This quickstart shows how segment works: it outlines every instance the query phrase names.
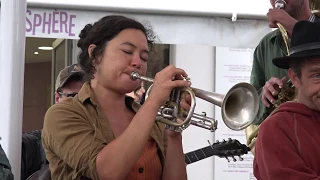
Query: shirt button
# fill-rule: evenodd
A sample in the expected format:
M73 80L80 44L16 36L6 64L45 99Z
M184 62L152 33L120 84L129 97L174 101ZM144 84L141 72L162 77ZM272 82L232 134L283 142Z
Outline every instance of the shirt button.
M139 170L139 173L143 173L144 169L143 168L139 168L138 172Z

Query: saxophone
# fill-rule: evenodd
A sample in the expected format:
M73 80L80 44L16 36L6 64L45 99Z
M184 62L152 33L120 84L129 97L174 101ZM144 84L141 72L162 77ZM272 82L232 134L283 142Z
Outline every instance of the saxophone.
M274 113L280 104L281 104L288 101L295 101L296 95L295 89L293 84L292 84L291 80L288 80L284 85L284 86L279 93L277 98L276 101L271 108L269 108L267 112L270 113L268 117L266 119ZM247 140L247 145L251 150L254 156L254 149L259 129L259 125L254 125L252 124L245 129L245 132ZM312 13L318 17L320 17L320 1L318 0L309 0L309 5ZM287 33L281 24L277 23L277 27L278 26L281 33L286 46L287 52L288 55L289 53L289 39ZM275 0L275 7L278 8L282 8L285 6L286 2L282 0Z
M267 109L267 112L269 115L266 119L273 114L282 103L290 101L295 101L296 97L296 91L293 84L290 79L284 84L284 85L281 89L281 91L279 92L275 102L271 107ZM245 129L245 131L247 139L247 145L251 150L251 151L254 156L254 149L256 141L258 135L259 127L261 126L257 125L253 125L254 124L251 125Z
M267 111L269 115L266 119L275 112L275 111L280 104L289 100L293 100L295 95L295 89L291 81L292 80L288 80L281 89L275 102L272 107L267 109ZM247 140L247 145L251 150L251 151L254 156L254 149L259 129L259 125L256 125L252 124L246 128L245 131L246 136ZM280 23L276 23L284 41L286 47L287 53L287 57L289 54L289 37L285 29ZM283 9L287 3L283 0L275 0L275 8L279 9Z
M309 4L310 8L312 11L312 13L319 17L320 17L320 1L318 0L309 0Z

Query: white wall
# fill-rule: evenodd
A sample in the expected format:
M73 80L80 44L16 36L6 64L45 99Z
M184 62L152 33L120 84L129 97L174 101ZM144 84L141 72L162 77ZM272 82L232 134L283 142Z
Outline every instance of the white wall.
M192 87L194 87L212 92L214 92L214 61L215 51L213 46L187 45L170 45L170 63L180 68L184 69L191 79ZM209 145L207 141L208 139L212 143L214 139L214 134L208 130L194 126L190 125L183 133L183 143L184 153L185 153L199 149ZM214 157L210 157L194 163L187 166L188 175L188 179L193 180L214 180ZM207 102L201 99L196 98L196 105L195 112L197 113L206 112L208 117L214 117L214 105Z
M265 19L266 14L271 6L269 0L227 0L229 1L213 0L181 1L163 0L159 1L141 0L134 0L136 1L126 0L109 1L103 0L76 0L78 1L70 0L27 0L28 6L41 7L66 8L71 9L86 9L110 11L125 12L132 12L136 13L140 12L156 14L176 14L183 15L212 16L217 15L225 17L229 16L231 19L232 13L236 13L243 17Z

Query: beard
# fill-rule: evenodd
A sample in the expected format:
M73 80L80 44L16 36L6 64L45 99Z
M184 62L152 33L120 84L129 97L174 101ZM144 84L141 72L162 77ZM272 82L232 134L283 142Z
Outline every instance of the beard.
M297 18L302 14L303 8L302 8L304 4L304 0L296 0L291 2L295 2L291 4L290 5L287 10L287 13L292 17L295 19L299 19Z

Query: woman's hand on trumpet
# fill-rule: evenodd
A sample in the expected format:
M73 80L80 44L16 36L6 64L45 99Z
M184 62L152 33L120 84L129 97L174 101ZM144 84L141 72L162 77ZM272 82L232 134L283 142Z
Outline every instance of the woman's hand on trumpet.
M190 109L191 101L191 97L188 93L185 97L186 98L182 98L180 102L180 106L185 110L183 111L187 111L187 113ZM180 137L181 139L181 133L175 131L169 130L167 130L167 134L168 138L173 138ZM178 118L177 121L178 123L182 123L184 121Z
M180 87L189 87L191 86L191 82L185 80L188 76L185 71L172 65L170 65L165 68L156 74L150 94L147 99L147 101L150 100L151 102L156 104L160 106L164 105L167 101L168 100L171 93L172 89ZM191 97L188 93L185 98L182 98L180 102L180 106L186 111L190 110L191 101ZM181 139L181 133L178 133L171 130L167 131L168 138L176 137L180 137ZM181 123L182 122L181 118L176 120Z
M190 87L191 83L189 81L183 80L183 77L187 77L187 75L185 71L176 67L172 65L170 65L165 68L156 74L151 92L147 99L151 100L152 102L157 104L160 106L164 105L168 99L172 90L172 89L180 87Z

